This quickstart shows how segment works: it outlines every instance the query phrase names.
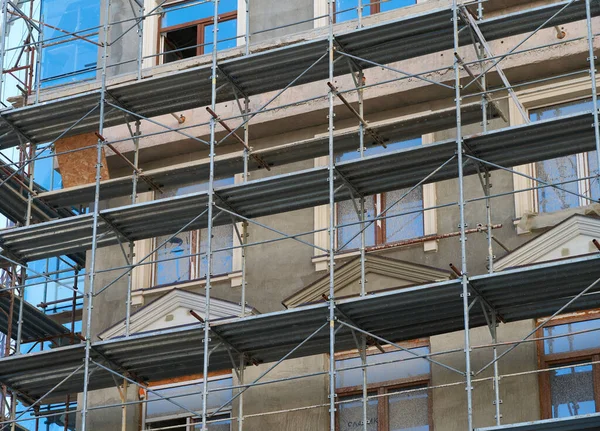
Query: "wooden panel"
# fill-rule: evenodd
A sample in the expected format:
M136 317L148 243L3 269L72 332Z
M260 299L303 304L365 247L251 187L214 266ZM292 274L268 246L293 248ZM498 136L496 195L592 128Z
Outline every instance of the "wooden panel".
M95 182L97 153L96 144L98 139L94 133L88 133L56 140L55 145L55 151L57 155L58 165L62 176L63 186L66 188ZM103 149L102 157L101 179L105 180L109 179L109 174L107 166L105 154ZM71 152L81 148L87 148L80 151Z

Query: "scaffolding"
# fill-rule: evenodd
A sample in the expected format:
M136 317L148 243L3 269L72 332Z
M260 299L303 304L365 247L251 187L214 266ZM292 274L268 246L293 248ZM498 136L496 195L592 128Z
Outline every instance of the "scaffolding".
M520 376L499 373L498 362L520 345L541 340L532 337L551 320L547 319L521 340L499 343L496 334L499 324L600 307L598 253L494 273L492 201L507 193L492 194L488 173L500 170L522 175L508 167L595 150L600 164L600 136L592 19L600 14L600 3L592 0L566 0L486 19L482 1L450 4L362 27L362 6L358 7L357 29L337 27L335 1L329 0L327 13L313 19L328 21L324 31L309 40L253 53L249 0L245 1L246 30L238 56L227 57L218 52L219 0L198 1L214 5L211 62L168 74L146 77L142 65L166 53L143 56L144 20L162 13L163 0L150 11L140 1L135 18L118 21L129 30L119 35L111 34L111 1L105 1L101 27L64 33L77 39L94 29L102 35L99 85L57 100L43 101L38 72L44 45L43 24L10 0L1 0L3 26L0 38L1 89L5 74L19 71L5 67L6 54L15 49L27 56L23 107L0 110L0 149L22 147L23 160L0 165L0 210L20 225L0 232L1 266L10 272L0 291L9 293L7 305L0 301L2 330L16 341L15 354L9 355L11 342L6 342L6 357L0 358L0 381L10 409L0 429L15 429L43 404L64 400L82 392L79 408L81 430L88 430L90 411L113 407L124 407L151 402L141 399L108 406L91 405L88 394L96 389L136 386L191 413L206 431L220 411L237 402L237 429L243 430L245 418L328 407L330 431L336 430L336 411L344 401L336 401L336 352L357 348L361 353L363 430L368 430L367 402L377 397L367 391L367 370L366 351L368 338L407 352L405 360L422 359L457 374L459 381L442 386L465 386L467 427L472 431L474 383L493 382L496 426L484 430L585 429L600 426L600 415L508 425L501 423L500 379ZM366 295L366 229L373 223L407 214L387 215L390 210L419 186L450 179L458 180L457 201L425 208L417 212L452 207L459 209L460 262L454 279ZM155 253L168 239L137 261L133 261L134 241L207 228L207 257L204 316L194 325L140 334L130 333L133 268L153 264ZM246 256L252 246L288 239L323 252L328 261L329 291L324 302L251 317L246 317ZM544 79L589 75L593 110L532 123L501 67L506 58L578 40L587 41L588 68ZM49 274L36 273L27 263L48 257L69 256L77 272L85 267L88 252L84 334L80 343L74 332L54 323L25 301L25 273L49 280ZM33 162L55 155L37 151L35 146L84 133L96 133L95 184L70 189L46 192L33 182ZM371 87L419 79L453 96L455 106L391 124L374 126L366 120L363 96ZM250 144L249 124L254 117L281 108L325 98L328 103L328 131L326 135L287 146L254 150ZM328 376L328 403L244 416L244 393L253 387L317 376ZM174 397L163 397L146 382L228 369L234 369L240 384L229 388L235 395L215 411L208 411L209 384L202 385L197 410L189 410ZM214 253L242 248L241 316L210 321ZM163 133L175 133L207 148L210 158L180 167L141 171L139 167L140 139ZM336 245L336 230L349 226L359 226L361 273L361 295L355 298L335 298L335 258L345 246ZM126 277L128 287L124 337L103 341L92 341L94 299ZM490 273L471 276L467 260L465 206L479 201L486 204L486 224L476 230L487 235ZM327 204L330 219L326 229L289 234L255 220L260 217ZM135 79L115 84L108 80L110 48L130 31L139 32ZM407 138L452 128L457 132L453 139L368 157L364 154L367 142L385 146L388 133ZM402 346L401 341L464 330L464 345L457 349L420 355ZM284 360L328 353L329 371L264 380ZM585 20L587 35L529 49L524 46L538 31ZM208 178L208 191L139 203L136 194L198 178ZM450 65L413 74L393 67L393 63L445 51L453 52ZM324 156L328 165L249 181L250 172ZM498 105L498 93L509 96L526 124L488 131L489 118L506 117ZM409 190L374 219L365 219L365 196L403 188ZM206 106L210 122L173 128L153 118ZM103 151L107 148L126 160L132 175L111 180L102 180ZM272 107L290 87L308 83L324 87L322 95ZM97 268L97 249L118 244L128 264L117 268ZM211 238L214 226L234 224L239 245L218 249ZM29 32L20 47L7 47L7 20L24 19ZM359 223L337 223L334 205L347 200L358 201ZM18 347L23 340L59 339L56 349L23 354ZM466 198L463 180L468 174L480 176L483 196ZM379 67L398 76L392 80L366 84L363 71ZM336 110L346 110L356 121L356 129L335 132ZM488 42L515 36L523 38L506 53L494 54ZM277 239L248 242L247 229L252 224L277 234ZM472 369L472 351L492 348L494 358L481 369ZM114 142L104 138L106 128L127 124L132 136ZM488 326L492 343L473 346L469 329ZM243 173L243 184L215 186L216 170L221 174ZM438 361L437 355L464 352L464 370ZM244 368L261 363L273 364L255 380L244 381ZM101 200L132 195L130 205L101 210ZM536 184L530 189L553 188L599 203L556 184L528 176ZM240 115L220 117L217 104L226 101L236 102ZM113 144L132 140L136 152L132 163ZM355 149L358 135L360 159L337 163L336 154ZM242 146L242 154L219 154L219 144L232 141ZM343 91L334 84L339 76L352 76L354 87ZM307 237L317 232L327 232L328 247L312 243ZM257 109L250 109L251 97L276 93ZM208 125L210 140L198 139L190 129ZM482 134L463 134L464 124L482 123ZM98 276L115 270L120 274L104 285L98 284ZM164 132L141 133L142 121L160 127ZM463 47L474 46L477 59L463 60ZM56 282L78 295L79 289L64 278ZM487 79L492 71L502 84L491 88ZM452 73L452 80L430 78L436 72ZM73 208L93 201L89 212L75 212ZM16 398L29 406L17 414ZM216 139L221 127L225 137ZM599 179L596 172L586 179Z

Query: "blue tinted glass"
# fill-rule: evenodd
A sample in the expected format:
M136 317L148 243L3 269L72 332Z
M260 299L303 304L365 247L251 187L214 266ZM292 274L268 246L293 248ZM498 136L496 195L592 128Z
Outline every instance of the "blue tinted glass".
M423 143L421 138L410 139L410 140L386 143L386 147L379 145L365 146L365 157L387 153L403 149L419 146ZM359 159L360 155L359 151L350 151L336 156L336 161L339 162L357 159Z
M233 19L222 22L218 24L218 29L217 50L220 51L226 49L235 47L237 43L236 37L237 35L237 19ZM213 31L214 25L207 25L204 30L204 53L211 53L213 48Z
M193 238L191 232L184 232L173 238L168 235L161 236L156 239L157 246L166 241L168 242L157 250L156 276L156 284L160 285L186 281L192 279L192 252ZM213 250L217 250L222 248L231 247L233 242L233 228L231 224L222 226L215 226L213 232ZM223 274L231 272L232 266L232 249L218 252L213 255L213 274ZM165 198L173 196L179 196L206 191L208 187L208 182L189 184L165 192L161 197ZM196 250L193 253L206 252L207 242L206 229L201 229L200 234L200 251ZM207 261L205 256L200 256L200 274L195 274L195 278L205 278L207 269ZM234 177L229 177L215 180L214 184L215 188L234 184Z
M550 375L552 418L565 417L593 413L595 412L594 384L591 365L580 365L565 369L553 370Z
M46 86L64 84L81 80L95 78L96 74L97 60L97 53L98 47L86 41L79 39L44 48L42 59L42 86ZM98 36L89 36L90 40L98 41Z
M530 111L530 119L533 121L545 120L561 116L575 114L584 111L592 109L593 105L591 100L584 100L582 101L577 101L538 109Z
M46 23L52 26L68 32L82 32L78 35L85 35L91 33L97 33L100 22L100 0L42 0L42 14ZM67 35L63 32L48 27L44 27L44 40L60 37L61 40L73 38Z
M186 6L187 3L179 4L164 8L165 12L162 18L162 27L165 28L183 24L200 20L206 18L214 17L214 3L211 1L201 3L197 1L188 2L189 6ZM237 10L237 0L220 0L219 5L219 15Z
M212 17L214 14L214 4L210 1L206 3L194 4L198 2L190 2L190 6L185 6L185 4L180 4L169 7L165 7L165 12L162 18L162 28L170 27L195 21L205 18Z
M44 40L56 39L48 42L48 46L44 47L42 55L41 74L42 86L63 84L80 80L95 78L96 74L95 69L97 65L98 46L82 39L75 39L62 32L44 27ZM100 0L42 0L42 13L46 22L51 25L69 32L75 32L89 40L97 43L100 11Z
M359 0L337 0L335 3L336 13L335 18L335 22L339 23L347 21L358 18L358 12ZM368 6L370 2L369 0L362 0L363 8L362 13L364 17L370 14L370 6Z
M359 224L355 224L350 226L342 226L337 230L338 245L339 249L348 250L360 248L361 242L361 237L359 234L364 227ZM342 201L337 204L337 221L338 225L359 222L360 219L357 213L357 208L360 212L360 202L357 198L355 201ZM365 198L365 221L372 220L375 216L376 211L375 204L375 196L370 196ZM365 223L365 245L370 246L375 245L375 224L373 223L367 226Z
M544 341L544 353L548 354L563 353L600 347L600 330L549 339ZM600 319L595 319L570 323L562 325L552 326L544 328L544 337L556 336L594 329L600 329Z
M54 153L48 148L47 144L43 146L39 146L36 154L41 157L34 162L34 181L46 190L53 190L62 188L62 181L60 173L54 169L54 158L50 156Z
M552 212L580 206L580 198L572 193L579 193L579 189L577 181L559 185L564 191L549 187L538 189L538 206L539 212ZM542 181L553 184L566 182L575 180L580 176L577 167L577 156L573 155L539 162L535 163L537 177ZM535 121L546 120L560 116L569 115L592 109L592 100L583 100L538 109L530 112L530 120ZM598 194L598 184L592 184L592 197ZM590 166L590 173L595 169L595 164Z
M578 207L580 204L579 197L575 194L579 193L578 183L575 181L578 177L577 164L577 155L562 157L535 163L537 178L544 182L550 184L560 184L560 189L552 187L545 187L538 189L538 208L541 213L557 211L570 208Z
M399 200L399 202L390 208L384 215L391 216L397 214L403 214L399 216L385 219L385 243L391 243L422 236L424 232L423 211L423 194L422 187L419 187L404 196L411 189L401 189L385 193L385 207L387 208ZM411 212L410 214L404 214Z
M416 0L382 0L380 3L380 12L384 12L404 7L416 4Z

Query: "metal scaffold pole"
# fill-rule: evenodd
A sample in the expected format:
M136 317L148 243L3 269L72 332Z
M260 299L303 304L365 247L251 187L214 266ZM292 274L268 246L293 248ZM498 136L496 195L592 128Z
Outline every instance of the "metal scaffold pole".
M81 431L86 431L88 419L90 375L90 361L91 347L93 302L96 271L96 258L98 242L98 236L100 193L100 185L102 168L103 141L105 108L106 98L106 88L109 36L108 38L111 0L105 0L103 32L101 82L101 87L99 109L99 118L98 139L96 145L96 161L95 188L93 214L93 226L88 288L84 296L87 300L86 317L85 338L84 380L81 419Z
M2 14L0 26L1 26L0 41L0 104L3 104L4 90L4 68L6 49L6 36L8 31L7 27L8 21L8 0L0 0L1 14Z
M458 172L458 180L459 196L458 201L460 224L461 270L462 293L463 305L464 329L465 374L466 378L467 406L467 416L468 430L473 430L472 386L472 379L470 358L469 305L469 294L466 252L466 232L464 186L463 157L462 118L461 117L461 93L459 55L459 36L458 25L459 13L457 0L453 0L452 5L452 12L455 58L454 63L455 85L456 127L457 156Z
M596 185L600 191L600 131L598 105L596 70L595 66L596 58L594 51L594 43L595 37L593 33L591 7L591 0L585 0L586 10L587 39L588 43L588 57L590 72L593 107L594 129L596 149L596 159L598 172L595 173L595 178L598 184ZM590 172L593 177L594 173ZM593 183L593 180L589 182Z
M213 243L212 239L213 231L214 189L215 165L214 161L215 155L215 135L217 120L211 116L210 123L210 152L209 156L210 162L209 171L208 194L207 223L207 251L206 255L207 261L205 304L203 351L203 373L204 381L202 395L202 430L207 431L207 414L209 390L207 378L209 367L210 321L210 312L212 272L213 250ZM219 0L214 0L213 33L211 79L211 108L214 112L216 108L217 85L217 50L218 28L218 12Z
M336 233L335 222L335 202L334 197L335 191L334 182L335 178L334 169L334 140L333 136L334 130L334 93L331 87L328 93L329 110L328 111L328 134L329 148L328 165L329 173L328 177L329 195L329 248L328 252L329 266L329 378L329 402L330 424L330 431L335 431L336 422L335 420L336 416L335 365L335 291L334 287L335 261L335 237ZM333 33L334 11L334 0L328 0L328 18L329 33L328 42L329 82L333 84L334 72L334 40Z

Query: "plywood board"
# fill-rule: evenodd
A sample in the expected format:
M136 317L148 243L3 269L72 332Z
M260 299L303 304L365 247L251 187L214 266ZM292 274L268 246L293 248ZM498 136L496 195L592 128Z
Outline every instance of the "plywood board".
M55 151L57 155L58 164L63 182L63 188L71 187L95 182L97 153L96 145L98 139L94 133L88 133L60 139L55 142ZM109 175L104 150L102 150L102 158L101 179L105 180L109 179ZM71 151L84 148L86 148L79 151Z

